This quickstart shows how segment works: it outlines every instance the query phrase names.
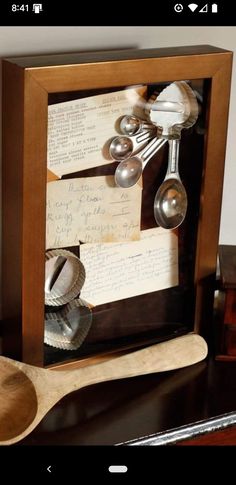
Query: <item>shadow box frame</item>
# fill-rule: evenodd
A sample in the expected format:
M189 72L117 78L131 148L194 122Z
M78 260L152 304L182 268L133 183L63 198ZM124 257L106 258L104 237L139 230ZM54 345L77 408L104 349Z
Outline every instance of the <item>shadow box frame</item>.
M94 52L5 59L3 63L3 354L37 366L44 366L44 293L46 204L47 138L48 96L53 93L110 88L121 86L167 82L186 79L207 79L210 84L210 93L207 104L207 120L208 126L204 143L204 155L197 234L194 282L196 293L194 324L194 331L207 337L210 329L210 314L213 299L217 254L225 156L232 62L232 52L210 46L201 45L175 48ZM82 360L73 361L62 365L84 365ZM100 356L84 360L89 363L98 360Z

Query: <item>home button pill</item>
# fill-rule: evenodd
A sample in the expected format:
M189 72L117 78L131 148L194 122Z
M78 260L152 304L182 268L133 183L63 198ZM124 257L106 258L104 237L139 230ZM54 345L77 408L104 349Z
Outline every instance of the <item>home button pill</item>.
M126 473L128 471L128 467L124 465L110 465L108 469L110 473Z

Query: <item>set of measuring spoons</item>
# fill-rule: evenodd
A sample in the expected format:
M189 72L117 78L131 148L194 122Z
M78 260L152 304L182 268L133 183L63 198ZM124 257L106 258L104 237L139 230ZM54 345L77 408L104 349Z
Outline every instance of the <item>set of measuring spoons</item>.
M161 148L165 143L169 144L167 172L163 181L156 194L154 201L154 216L158 225L166 229L174 229L182 223L186 215L187 207L187 195L179 174L179 148L182 129L188 129L196 123L199 112L198 104L195 93L185 81L177 81L172 83L162 91L154 101L149 104L149 121L145 121L134 115L121 117L120 126L121 135L114 138L110 145L110 154L113 159L119 161L115 174L116 185L125 188L131 187L137 183L145 167L149 161Z

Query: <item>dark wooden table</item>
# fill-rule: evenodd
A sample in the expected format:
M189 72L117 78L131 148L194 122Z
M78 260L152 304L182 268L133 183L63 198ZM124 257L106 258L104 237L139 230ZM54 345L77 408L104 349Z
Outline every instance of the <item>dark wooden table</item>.
M119 444L142 445L185 444L236 444L236 362L216 362L213 358L206 361L180 370L100 384L78 391L66 397L56 405L33 432L26 439L22 441L20 445L110 445Z

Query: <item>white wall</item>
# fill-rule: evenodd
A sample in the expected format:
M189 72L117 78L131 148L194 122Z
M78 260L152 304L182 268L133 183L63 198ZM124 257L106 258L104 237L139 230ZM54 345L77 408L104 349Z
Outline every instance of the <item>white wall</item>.
M209 44L236 51L236 27L0 27L0 58L17 55L70 52L72 51L129 47L145 48L202 44ZM221 244L236 244L235 190L236 182L236 149L234 128L236 124L236 63L235 61L233 77L227 149L221 222L220 239Z

